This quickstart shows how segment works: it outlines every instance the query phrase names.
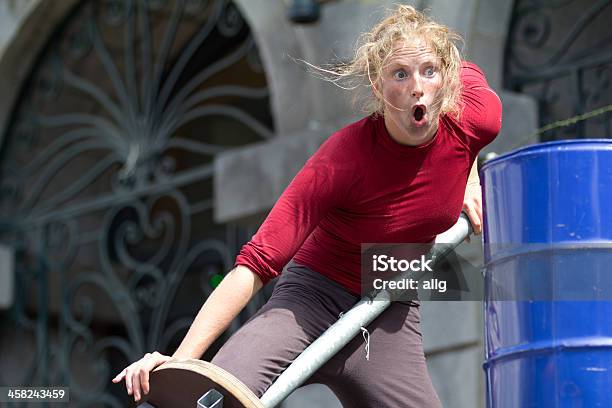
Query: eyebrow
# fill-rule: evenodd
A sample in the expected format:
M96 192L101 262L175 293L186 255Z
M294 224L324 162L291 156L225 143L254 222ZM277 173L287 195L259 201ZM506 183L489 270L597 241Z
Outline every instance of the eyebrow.
M437 61L434 59L429 59L419 64L419 67L428 66L432 66L437 67L438 65ZM391 61L386 65L389 67L395 68L396 67L408 67L408 65L398 61Z

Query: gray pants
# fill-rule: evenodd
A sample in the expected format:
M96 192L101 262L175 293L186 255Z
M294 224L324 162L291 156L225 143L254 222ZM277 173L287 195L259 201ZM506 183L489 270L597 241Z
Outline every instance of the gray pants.
M305 267L292 262L280 278L269 301L225 343L213 359L213 363L234 375L260 397L296 356L337 320L341 312L348 311L359 299L335 282ZM369 360L366 359L365 342L363 336L357 336L308 380L306 384L319 383L327 385L346 408L396 408L403 407L426 408L442 407L429 378L422 346L418 305L411 303L394 302L387 310L367 327L370 337Z

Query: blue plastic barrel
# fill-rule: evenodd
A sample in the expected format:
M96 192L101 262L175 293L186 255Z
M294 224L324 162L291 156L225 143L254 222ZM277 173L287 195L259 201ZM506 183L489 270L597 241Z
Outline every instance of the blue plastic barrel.
M584 139L539 144L520 149L487 162L480 171L484 190L485 294L485 364L488 408L612 407L612 141L603 139Z

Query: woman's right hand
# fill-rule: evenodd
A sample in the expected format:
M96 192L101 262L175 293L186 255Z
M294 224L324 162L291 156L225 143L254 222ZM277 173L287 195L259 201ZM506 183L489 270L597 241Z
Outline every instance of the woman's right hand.
M172 357L160 354L159 352L155 351L155 352L145 354L143 358L133 363L120 372L112 381L114 383L118 383L125 378L127 393L134 396L134 401L138 403L144 395L148 394L150 390L149 383L149 372L172 358Z
M113 384L125 379L127 392L137 402L150 392L149 383L149 373L158 366L173 358L180 359L199 359L209 347L229 325L254 295L263 285L259 276L246 267L239 265L227 274L220 284L210 295L198 313L180 345L172 357L155 352L150 354L148 353L141 359L128 366L113 379Z

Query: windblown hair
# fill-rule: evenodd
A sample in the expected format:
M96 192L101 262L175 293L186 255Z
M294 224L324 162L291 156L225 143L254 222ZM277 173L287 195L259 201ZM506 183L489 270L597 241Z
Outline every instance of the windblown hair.
M457 45L463 41L459 35L445 26L435 22L411 6L400 5L368 32L362 35L357 45L354 58L350 62L332 65L328 70L308 64L321 74L323 78L345 89L353 90L365 86L373 91L366 96L363 110L369 114L376 113L383 114L384 101L377 87L381 80L381 72L399 41L414 45L416 39L429 46L438 59L438 68L442 78L442 86L436 102L436 110L441 114L453 114L458 117L460 111L459 100L461 90L460 73L462 57Z

